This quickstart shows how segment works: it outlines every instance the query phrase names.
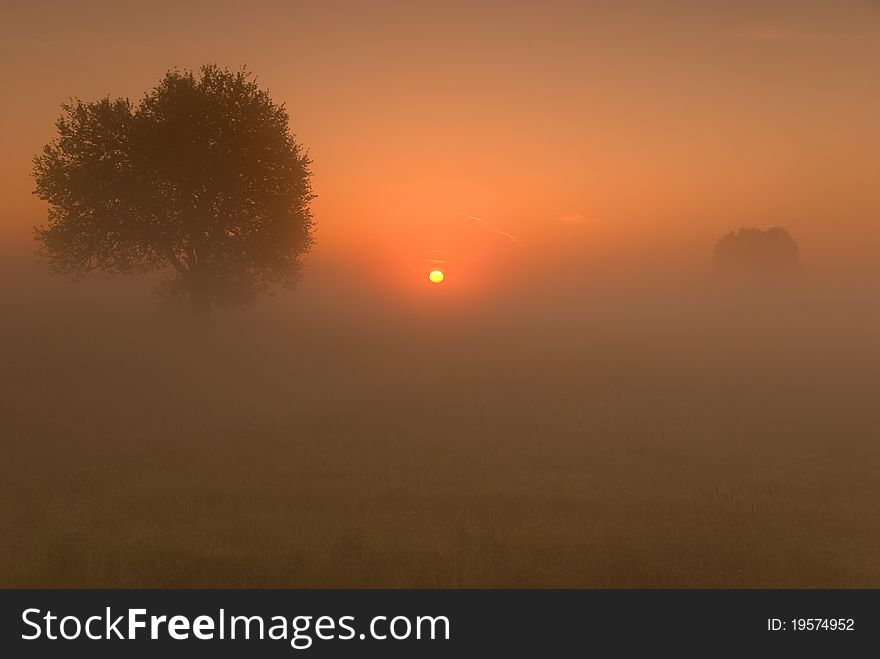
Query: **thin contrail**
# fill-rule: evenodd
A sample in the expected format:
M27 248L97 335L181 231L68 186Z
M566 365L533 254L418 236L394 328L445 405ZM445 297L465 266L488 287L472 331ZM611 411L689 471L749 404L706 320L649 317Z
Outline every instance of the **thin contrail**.
M555 221L565 224L586 224L590 221L579 211L574 213L557 217Z
M450 261L471 260L483 260L478 257L474 256L455 253L442 250L435 249L430 252L438 258L422 257L414 257L418 260L430 263L441 264L449 263Z
M512 243L514 244L519 243L517 237L509 233L488 224L484 219L477 216L467 214L462 212L458 212L459 215L475 222L483 226L489 230L508 239Z
M442 256L446 256L454 259L477 260L481 260L479 257L468 255L461 254L450 252L444 250L440 250L434 249L432 253L442 257Z

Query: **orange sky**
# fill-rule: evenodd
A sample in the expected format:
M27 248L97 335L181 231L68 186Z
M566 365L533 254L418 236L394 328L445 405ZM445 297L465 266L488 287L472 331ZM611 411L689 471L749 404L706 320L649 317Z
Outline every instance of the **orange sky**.
M171 67L195 68L208 61L232 68L245 64L292 114L292 126L314 159L317 237L312 264L336 264L365 273L368 280L403 289L422 286L432 259L446 261L449 287L466 280L471 291L494 285L510 271L549 271L563 263L636 262L674 253L679 261L701 264L718 234L740 225L783 224L798 237L806 259L835 266L874 260L880 244L880 83L880 5L866 0L744 0L733 2L594 2L28 2L5 8L0 38L3 81L0 222L4 244L24 244L45 215L45 205L31 196L30 159L52 136L60 104L69 97L140 96Z

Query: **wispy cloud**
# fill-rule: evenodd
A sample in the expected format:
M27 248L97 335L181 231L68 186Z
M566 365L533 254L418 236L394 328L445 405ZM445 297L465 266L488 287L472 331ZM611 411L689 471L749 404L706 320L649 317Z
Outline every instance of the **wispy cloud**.
M425 262L436 264L444 264L456 261L471 260L483 260L478 257L469 255L451 252L443 250L435 249L430 252L431 256L427 257L417 257L418 260Z
M587 224L590 220L584 216L580 211L574 213L563 215L554 219L563 224L578 225Z
M414 257L416 260L436 265L442 265L454 262L469 261L480 261L485 260L480 257L461 253L438 249L432 249L427 256L422 256ZM478 216L467 214L459 211L457 215L469 220L488 231L505 239L506 243L510 246L518 244L518 238L510 233L491 225L482 218Z
M733 33L732 37L745 41L775 43L809 43L854 41L880 38L880 31L841 32L823 31L814 31L767 26L747 28Z
M461 212L457 215L471 220L496 234L505 238L512 244L517 244L518 240L516 236L491 225L487 223L484 219L477 216L471 215Z
M432 254L442 258L446 258L450 260L481 260L479 257L468 255L451 252L443 250L432 250Z

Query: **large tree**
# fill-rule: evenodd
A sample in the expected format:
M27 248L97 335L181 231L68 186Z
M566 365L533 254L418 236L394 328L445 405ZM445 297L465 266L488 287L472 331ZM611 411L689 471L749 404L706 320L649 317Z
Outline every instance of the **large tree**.
M79 276L94 270L121 273L166 269L172 275L158 290L166 300L185 300L196 315L209 315L213 306L230 307L245 305L274 285L292 286L300 275L301 259L312 243L310 160L288 129L288 115L283 105L276 104L247 71L233 72L210 64L197 72L171 70L136 106L127 99L106 99L88 103L77 100L65 105L57 125L58 135L34 160L35 193L50 204L47 226L36 228L35 236L54 271Z

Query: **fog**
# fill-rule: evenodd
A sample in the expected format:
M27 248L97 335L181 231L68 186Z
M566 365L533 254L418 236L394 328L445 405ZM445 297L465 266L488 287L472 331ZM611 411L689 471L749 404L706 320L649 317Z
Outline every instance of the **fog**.
M218 313L206 324L150 304L148 280L90 278L75 285L46 275L36 263L6 276L3 294L2 463L2 586L877 586L875 505L880 357L876 287L803 271L790 280L733 286L719 281L709 268L686 283L606 271L600 284L570 279L555 289L532 286L462 303L437 297L416 302L372 294L343 270L315 269L294 293L279 294L242 313Z

